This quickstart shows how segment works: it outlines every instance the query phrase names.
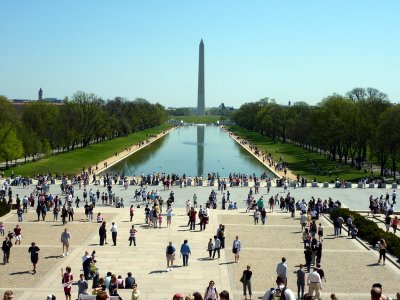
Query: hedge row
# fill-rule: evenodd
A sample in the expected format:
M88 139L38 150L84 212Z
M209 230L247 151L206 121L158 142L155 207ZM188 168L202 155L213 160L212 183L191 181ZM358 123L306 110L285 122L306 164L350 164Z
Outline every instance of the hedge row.
M353 216L354 220L353 223L357 226L358 230L358 236L369 243L374 246L378 242L381 236L383 237L387 243L387 251L394 256L398 258L398 261L400 261L400 238L394 234L390 232L388 233L384 230L378 227L378 226L374 221L370 220L355 212L351 211L347 209L336 209L331 212L330 216L332 220L340 216L346 221L349 216Z
M4 216L5 215L10 212L10 208L6 201L0 201L0 217Z

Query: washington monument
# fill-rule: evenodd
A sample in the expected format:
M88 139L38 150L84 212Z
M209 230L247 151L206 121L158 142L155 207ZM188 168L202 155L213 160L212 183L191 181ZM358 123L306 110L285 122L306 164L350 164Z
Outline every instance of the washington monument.
M197 115L202 116L200 115L205 115L205 99L204 78L204 46L202 38L199 47L199 62L198 83L198 94L197 111Z

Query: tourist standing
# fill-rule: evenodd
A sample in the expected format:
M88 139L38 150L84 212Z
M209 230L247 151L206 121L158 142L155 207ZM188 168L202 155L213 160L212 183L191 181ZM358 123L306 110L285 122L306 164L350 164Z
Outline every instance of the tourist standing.
M218 258L220 258L221 241L220 240L215 234L214 239L214 249L212 259L216 258L215 257L216 252L218 252Z
M87 295L88 285L88 283L86 279L85 281L84 274L80 274L80 279L77 283L78 289L78 299L80 299L80 295Z
M130 230L130 235L129 239L130 241L129 246L133 245L132 244L132 241L135 247L136 245L136 236L137 230L136 230L134 225L133 224Z
M189 247L188 241L186 238L181 246L180 252L182 256L183 260L183 266L188 266L188 259L191 254L190 245Z
M287 284L288 270L288 268L286 264L286 259L287 258L283 257L281 258L281 262L277 264L276 270L277 276L283 278L285 280L285 284Z
M248 265L246 269L246 270L243 271L242 277L243 289L243 293L245 297L246 300L247 300L247 289L250 297L249 299L251 300L252 298L251 282L252 272L249 265Z
M209 259L212 259L212 253L214 249L214 246L212 238L210 238L207 246L207 249L209 253Z
M66 271L64 274L62 267L61 269L62 283L63 283L65 298L67 300L71 300L71 293L73 281L73 276L71 272L71 268L68 266L67 268L66 266Z
M298 298L299 299L303 299L304 294L305 282L305 272L303 269L303 264L301 264L300 263L299 268L296 272L297 278Z
M135 206L131 205L130 210L130 222L132 222L134 214L134 207Z
M171 227L172 215L172 209L171 205L168 205L167 208L166 212L167 218L167 227Z
M172 244L172 241L170 241L168 246L166 248L167 267L167 272L173 270L173 261L174 263L176 249L175 248Z
M110 230L112 234L113 247L114 246L116 246L117 242L117 231L118 229L116 224L114 223L116 222L112 222L112 225Z
M33 274L37 273L36 272L36 267L38 262L39 256L40 247L36 246L35 242L32 242L31 245L32 246L28 248L28 252L30 253L32 265L33 265Z
M85 280L89 280L91 278L89 277L90 271L90 266L93 260L91 254L90 256L88 251L85 251L84 257L83 255L82 258L82 264Z
M61 240L63 251L62 256L64 257L66 254L68 257L69 253L68 252L70 243L71 235L67 228L65 228L61 235Z
M99 229L99 233L100 243L99 241L100 246L103 246L106 240L106 223L104 220L103 222Z
M240 258L241 244L241 243L238 236L236 236L235 240L233 242L232 251L235 257L235 263L238 263Z

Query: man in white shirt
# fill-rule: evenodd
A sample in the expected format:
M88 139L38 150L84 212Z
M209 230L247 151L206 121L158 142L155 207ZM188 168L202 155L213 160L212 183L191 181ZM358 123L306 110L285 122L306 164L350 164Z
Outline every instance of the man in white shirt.
M288 288L286 288L284 279L278 276L276 280L276 282L277 286L268 290L263 297L262 300L269 300L271 296L271 295L275 295L284 294L286 300L296 300L296 298L293 292Z
M317 269L315 266L313 269L313 272L309 274L307 281L308 286L309 284L309 289L308 293L311 295L313 295L315 290L315 297L318 299L322 299L320 298L321 288L322 284L320 275L318 274Z
M288 270L287 266L285 262L286 262L286 258L284 257L282 257L281 261L277 266L276 268L277 276L285 280L284 283L287 284L287 280Z
M112 222L111 230L110 230L112 234L112 238L114 246L116 246L117 240L117 224L116 226L115 222Z

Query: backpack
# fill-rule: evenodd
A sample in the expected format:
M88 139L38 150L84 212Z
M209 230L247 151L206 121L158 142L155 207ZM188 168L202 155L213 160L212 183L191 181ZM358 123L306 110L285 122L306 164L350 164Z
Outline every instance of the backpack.
M174 252L173 246L168 246L167 253L167 254L172 255Z
M273 288L270 289L270 295L269 300L286 300L285 292L286 288L285 286L282 290Z

